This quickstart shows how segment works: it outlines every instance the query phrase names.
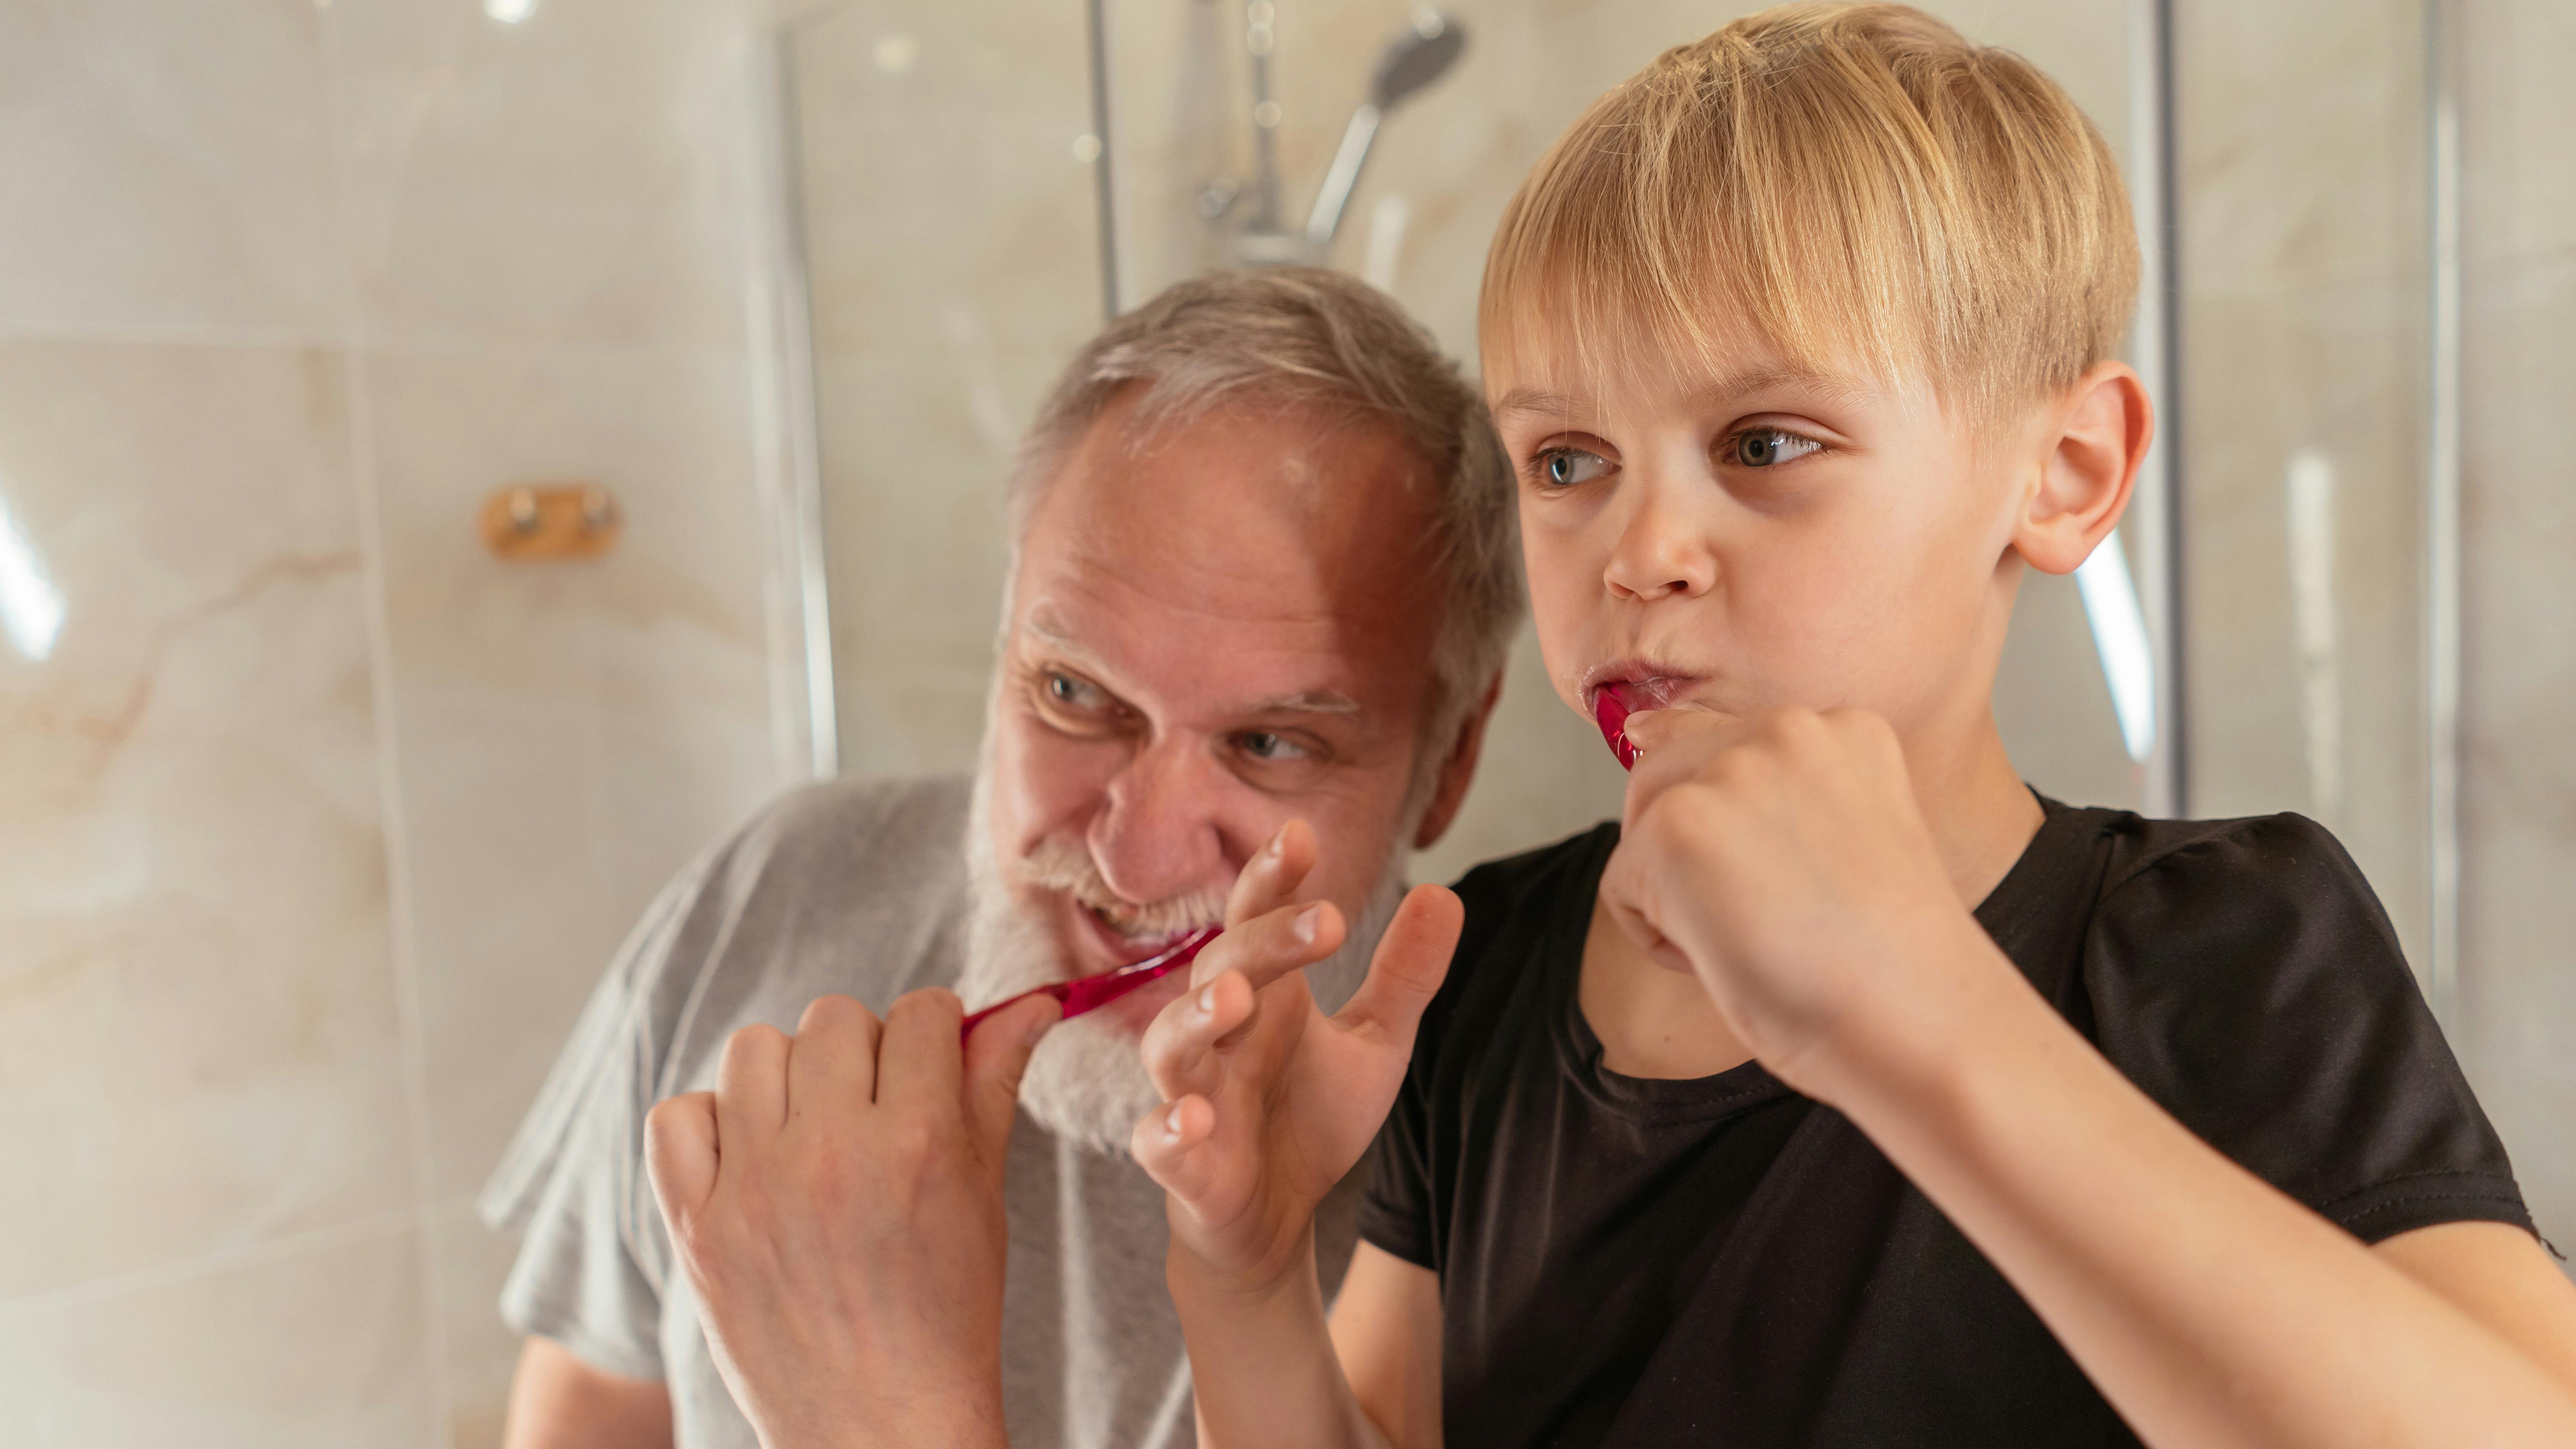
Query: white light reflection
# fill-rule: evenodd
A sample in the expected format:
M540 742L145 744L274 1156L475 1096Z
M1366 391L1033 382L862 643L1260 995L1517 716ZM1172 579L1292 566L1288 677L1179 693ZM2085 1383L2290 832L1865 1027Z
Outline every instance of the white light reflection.
M5 499L0 499L0 626L17 650L31 661L42 662L50 657L66 615L63 598L48 576L42 560L7 507Z
M536 6L536 0L484 0L484 11L489 18L501 24L516 25L530 18Z
M2334 470L2329 458L2314 448L2301 448L2289 457L2285 478L2287 539L2295 637L2301 676L2303 722L2307 733L2311 810L2330 824L2339 816L2343 793L2343 750L2335 585Z
M2156 727L2155 685L2153 655L2145 618L2117 530L2105 538L2075 573L2076 580L2126 749L2133 761L2144 763L2154 746Z

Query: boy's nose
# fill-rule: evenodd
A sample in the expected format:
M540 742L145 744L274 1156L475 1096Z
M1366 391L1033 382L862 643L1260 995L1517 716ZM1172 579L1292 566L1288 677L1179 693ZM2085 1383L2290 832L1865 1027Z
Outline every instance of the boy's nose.
M1108 784L1106 808L1095 816L1087 844L1105 882L1125 900L1142 903L1159 901L1209 886L1213 880L1229 884L1219 823L1223 774L1205 752L1178 738L1162 738L1143 745Z
M1684 508L1667 496L1667 487L1651 484L1630 494L1635 500L1604 572L1605 583L1612 595L1650 602L1673 596L1686 597L1704 593L1715 585L1716 557Z

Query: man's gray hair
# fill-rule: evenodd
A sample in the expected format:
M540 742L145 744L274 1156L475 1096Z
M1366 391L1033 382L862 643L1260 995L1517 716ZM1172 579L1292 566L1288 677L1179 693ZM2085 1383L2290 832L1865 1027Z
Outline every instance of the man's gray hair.
M1140 436L1188 423L1221 403L1244 401L1302 407L1390 426L1430 469L1436 484L1434 516L1445 601L1434 651L1435 691L1417 767L1417 789L1427 789L1460 726L1497 675L1525 610L1512 472L1478 390L1392 299L1348 275L1316 268L1277 267L1209 273L1174 286L1114 321L1073 359L1046 397L1023 445L1011 487L1009 535L1014 567L1036 501L1093 422L1130 386L1143 386L1131 419Z

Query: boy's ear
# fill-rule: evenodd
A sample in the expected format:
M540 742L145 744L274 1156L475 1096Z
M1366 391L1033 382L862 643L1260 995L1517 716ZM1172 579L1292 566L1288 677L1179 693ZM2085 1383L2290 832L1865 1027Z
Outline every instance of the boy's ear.
M2153 433L2153 409L2140 377L2125 363L2106 361L2095 365L2056 403L2048 429L2038 440L2044 449L2038 481L2027 496L2013 532L2013 548L2031 565L2050 574L2071 574L2121 519Z

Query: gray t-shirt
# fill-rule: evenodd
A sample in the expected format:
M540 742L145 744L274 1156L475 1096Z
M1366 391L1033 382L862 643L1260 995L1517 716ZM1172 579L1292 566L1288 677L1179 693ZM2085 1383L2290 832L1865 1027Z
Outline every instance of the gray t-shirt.
M558 1341L584 1362L613 1373L668 1383L680 1449L752 1449L757 1440L716 1373L685 1274L677 1267L643 1167L642 1121L656 1101L712 1086L727 1037L755 1021L790 1030L815 996L846 992L880 1013L910 989L955 985L961 972L969 903L963 852L969 786L962 778L925 781L830 781L792 793L683 871L653 904L612 964L481 1202L486 1222L525 1234L500 1307L514 1329ZM1060 1141L1023 1115L1012 1137L1006 1180L1009 1241L1003 1332L1005 1416L1016 1449L1181 1449L1194 1443L1186 1360L1163 1274L1167 1234L1162 1193L1124 1154L1101 1154ZM1317 1224L1327 1289L1338 1283L1355 1237L1356 1183L1345 1183Z

